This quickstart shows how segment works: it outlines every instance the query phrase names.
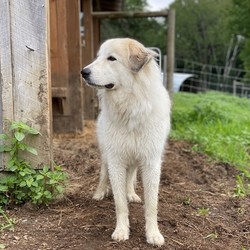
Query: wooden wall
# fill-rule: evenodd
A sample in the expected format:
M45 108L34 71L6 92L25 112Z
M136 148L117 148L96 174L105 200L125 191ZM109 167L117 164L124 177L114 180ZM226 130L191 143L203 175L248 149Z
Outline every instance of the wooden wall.
M84 12L83 22L82 24L84 27L84 36L80 39L82 39L81 43L82 55L82 67L86 66L87 65L92 62L92 61L96 55L95 54L96 52L94 48L95 40L94 23L92 15L92 1L90 0L81 0L82 7L82 11ZM94 120L96 117L97 111L96 113L97 105L96 91L85 84L84 85L84 119L89 120Z
M7 0L1 1L0 8L0 32L1 30L0 40L0 133L7 132L10 121L19 121L26 122L31 126L37 129L41 132L41 136L35 137L30 141L30 145L34 147L38 150L38 158L28 153L27 158L32 163L34 167L38 167L44 163L49 164L52 159L52 145L51 140L52 136L51 121L50 69L49 66L49 44L48 21L49 5L48 0L40 0L18 1ZM0 169L4 168L6 164L6 155L0 152Z
M81 61L80 33L80 21L79 17L80 11L80 4L79 0L50 0L50 23L51 59L52 90L53 114L53 124L54 132L72 132L81 131L83 128L83 103L82 84L80 72L82 64Z

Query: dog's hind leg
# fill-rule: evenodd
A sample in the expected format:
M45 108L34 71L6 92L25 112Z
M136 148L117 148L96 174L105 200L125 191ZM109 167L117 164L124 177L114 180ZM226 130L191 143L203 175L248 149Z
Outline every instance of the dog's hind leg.
M101 169L100 174L99 183L95 192L93 196L93 199L98 200L103 200L105 196L108 196L110 192L109 184L108 179L108 169L107 162L103 160L101 165Z
M145 206L145 210L146 230L146 234L147 242L154 245L160 246L164 244L164 238L160 232L158 227L157 218L158 195L160 176L161 165L160 160L159 160L154 163L151 163L147 165L142 168L142 173L144 190Z
M127 198L129 202L141 203L141 199L135 192L137 177L137 172L138 168L137 167L130 166L127 170Z

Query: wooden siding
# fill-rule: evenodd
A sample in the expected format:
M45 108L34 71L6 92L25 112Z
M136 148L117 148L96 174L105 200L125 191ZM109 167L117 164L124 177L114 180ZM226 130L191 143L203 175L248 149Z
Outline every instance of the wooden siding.
M37 157L27 153L28 161L32 162L34 167L39 167L44 163L49 164L52 158L51 137L52 133L51 128L51 114L50 77L48 40L48 10L49 4L47 0L35 1L37 0L23 1L1 0L0 8L0 12L5 14L0 16L0 28L1 32L0 41L0 71L1 75L0 82L0 132L6 132L10 121L19 121L26 122L31 126L37 129L41 132L41 136L33 137L29 144L37 149L39 156ZM0 169L4 168L6 164L6 155L0 152Z

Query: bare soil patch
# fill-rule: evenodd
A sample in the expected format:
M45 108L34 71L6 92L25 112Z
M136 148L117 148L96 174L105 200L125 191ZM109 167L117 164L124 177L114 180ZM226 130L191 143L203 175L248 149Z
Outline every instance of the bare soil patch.
M155 249L146 243L145 237L143 204L129 204L130 212L131 235L128 241L116 243L110 237L114 229L115 223L115 214L113 198L111 197L99 202L92 200L92 195L98 182L100 159L95 136L95 122L86 122L84 133L72 135L57 135L54 140L54 149L55 161L63 166L68 172L70 177L65 197L46 208L36 208L27 204L21 207L17 207L8 211L9 216L16 219L14 231L4 230L0 235L0 243L6 244L6 249L19 250L49 250L60 249L89 250L117 249L121 250L130 249ZM170 141L165 153L162 171L159 200L159 224L166 241L165 245L159 249L179 250L190 249L219 250L224 249L231 250L250 249L250 198L239 199L232 196L235 183L236 170L231 166L209 160L207 156L193 151L188 143L177 141ZM142 188L140 178L136 192L142 197Z

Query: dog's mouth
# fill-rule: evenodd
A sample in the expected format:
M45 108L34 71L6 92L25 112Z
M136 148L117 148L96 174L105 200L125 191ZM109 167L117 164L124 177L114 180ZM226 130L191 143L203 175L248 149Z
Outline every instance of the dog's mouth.
M91 82L87 82L87 84L91 87L102 89L113 89L115 85L112 83L111 83L104 85L99 85Z
M105 85L101 85L97 84L92 81L90 76L91 72L92 71L88 68L83 68L81 71L82 78L84 79L88 86L101 89L109 89L109 90L113 89L115 85L112 83L107 84Z

